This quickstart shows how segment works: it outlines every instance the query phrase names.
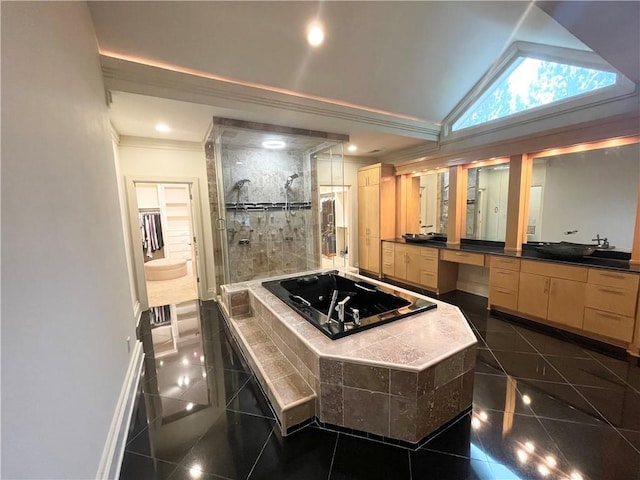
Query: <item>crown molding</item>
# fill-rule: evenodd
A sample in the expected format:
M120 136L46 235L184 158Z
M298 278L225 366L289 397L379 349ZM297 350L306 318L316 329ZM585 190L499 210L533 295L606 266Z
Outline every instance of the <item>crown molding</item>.
M436 141L441 133L439 124L356 107L287 93L280 91L177 71L105 55L100 58L105 85L107 89L152 96L239 110L252 110L272 113L284 111L331 119L337 122L344 122L345 126L361 125L378 132Z
M143 137L122 135L120 137L119 147L156 148L166 150L196 151L202 153L204 149L203 145L198 142L181 141Z

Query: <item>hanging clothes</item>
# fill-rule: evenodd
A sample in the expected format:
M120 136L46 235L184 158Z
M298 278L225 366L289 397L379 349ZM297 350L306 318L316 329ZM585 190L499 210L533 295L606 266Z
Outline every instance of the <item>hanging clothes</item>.
M151 307L150 310L150 322L152 327L170 323L171 319L170 305L163 305L165 306Z
M139 223L143 249L149 258L153 258L153 252L163 249L164 245L161 222L161 218L159 213L140 213L139 218Z

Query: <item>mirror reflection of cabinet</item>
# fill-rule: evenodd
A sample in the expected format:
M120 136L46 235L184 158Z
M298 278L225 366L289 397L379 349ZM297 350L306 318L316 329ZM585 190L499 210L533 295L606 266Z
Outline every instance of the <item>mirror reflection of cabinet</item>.
M502 163L470 168L467 171L466 220L464 238L493 241L504 241L506 232L507 209L509 176L509 163Z
M446 234L448 223L448 203L449 175L448 171L435 172L420 176L419 189L419 221L420 231L411 233L427 233L432 232Z
M640 143L542 156L533 159L533 165L527 227L527 241L550 242L566 241L591 244L598 235L602 238L608 238L609 244L619 250L630 250L633 238L640 171Z

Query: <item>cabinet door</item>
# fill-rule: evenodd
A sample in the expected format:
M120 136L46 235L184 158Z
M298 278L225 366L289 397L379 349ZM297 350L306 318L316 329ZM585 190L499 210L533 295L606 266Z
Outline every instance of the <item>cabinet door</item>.
M368 236L368 266L367 270L373 273L380 274L380 237Z
M366 212L366 221L369 235L380 238L380 193L379 185L364 186L365 193L364 198L365 203L363 207Z
M586 283L552 278L550 282L548 310L547 316L548 320L569 326L575 328L582 329L583 325L584 311L584 301L585 289Z
M545 319L547 315L547 311L550 281L549 277L526 273L520 273L518 300L518 311L536 317Z
M369 270L369 258L368 237L363 234L358 236L358 258L359 262L358 264L360 269Z
M406 279L407 273L407 247L403 245L404 246L400 246L396 246L394 261L394 273L395 277L402 279Z
M420 247L411 246L407 248L406 280L413 283L420 283L421 279L420 268L421 264L421 260Z
M363 269L368 269L368 245L367 232L368 234L367 223L366 196L366 187L358 187L358 194L358 255L359 267ZM364 178L364 172L359 172L358 176Z

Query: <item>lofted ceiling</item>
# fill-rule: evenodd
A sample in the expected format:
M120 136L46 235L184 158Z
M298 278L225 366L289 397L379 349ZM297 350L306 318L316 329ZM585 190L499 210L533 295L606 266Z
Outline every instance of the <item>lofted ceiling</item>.
M103 63L107 88L112 90L111 120L119 134L202 142L214 116L269 123L347 134L359 148L357 154L374 156L421 143L436 141L440 123L514 40L586 50L590 48L532 2L517 1L425 2L216 2L89 2ZM314 49L305 42L305 30L313 19L322 22L327 36L323 45ZM172 126L172 133L160 134L152 128L160 120ZM154 66L144 71L136 69L138 64Z

